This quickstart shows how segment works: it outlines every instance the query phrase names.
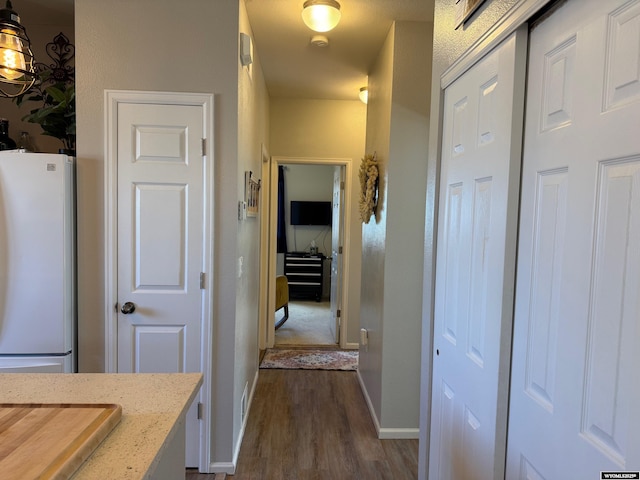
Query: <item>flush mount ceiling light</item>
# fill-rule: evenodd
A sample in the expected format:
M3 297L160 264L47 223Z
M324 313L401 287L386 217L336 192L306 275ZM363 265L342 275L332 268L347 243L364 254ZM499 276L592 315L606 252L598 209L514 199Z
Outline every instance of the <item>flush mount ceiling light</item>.
M0 9L0 97L13 98L25 93L35 84L36 76L30 42L25 29L20 23L20 17L12 8L11 0L7 0L5 8Z
M359 91L359 98L363 103L367 104L368 102L368 89L365 85L364 87L361 87Z
M306 0L303 6L302 17L305 24L311 29L317 32L326 32L332 30L337 25L341 18L340 5L336 0Z

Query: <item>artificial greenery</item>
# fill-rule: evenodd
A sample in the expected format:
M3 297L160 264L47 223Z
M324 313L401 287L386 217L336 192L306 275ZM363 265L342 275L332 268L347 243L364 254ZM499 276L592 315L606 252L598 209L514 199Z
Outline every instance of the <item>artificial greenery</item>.
M35 86L28 92L14 99L19 107L25 101L41 102L43 106L31 110L29 114L25 115L22 120L27 122L39 124L43 130L43 134L57 138L63 143L65 150L75 152L76 146L76 111L75 84L71 82L51 82L49 78L52 71L45 71L39 74Z

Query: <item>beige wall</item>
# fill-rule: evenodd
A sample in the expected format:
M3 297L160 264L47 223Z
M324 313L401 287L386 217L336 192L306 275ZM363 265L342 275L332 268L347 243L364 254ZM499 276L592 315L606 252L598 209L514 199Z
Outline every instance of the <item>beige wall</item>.
M258 370L259 360L258 335L259 331L260 265L260 236L262 217L259 215L242 221L236 221L238 228L237 260L242 259L242 268L236 276L236 296L235 343L233 413L234 420L233 431L233 448L238 450L242 425L241 411L242 395L247 387L247 402ZM253 62L250 67L241 65L237 60L238 70L238 128L237 201L244 200L244 176L246 171L251 171L260 179L262 168L262 145L268 150L269 142L269 100L260 64L259 51L254 49ZM252 36L244 2L240 4L239 31ZM264 183L269 179L261 178ZM224 459L217 459L218 463Z
M291 164L286 166L285 173L285 215L287 226L288 251L309 251L310 241L315 240L319 252L328 257L331 257L331 226L309 226L301 225L295 226L291 225L290 201L320 201L331 202L333 198L333 190L334 166L328 165L309 165ZM329 291L325 288L323 294L329 296Z
M240 173L256 164L267 118L263 86L248 87L245 79L239 79L238 54L239 1L183 0L178 6L174 0L75 0L76 7L78 162L78 248L80 367L82 371L104 371L104 188L104 89L214 93L214 230L214 299L212 324L213 338L211 366L212 370L212 463L228 467L232 463L240 428L240 395L246 383L251 384L257 370L256 333L255 281L257 260L251 254L254 242L252 238L259 220L239 226L237 218L237 202L242 197ZM247 145L239 148L238 127L248 127ZM248 257L243 277L238 278L237 259L241 255ZM253 295L252 300L238 312L237 294L245 300ZM187 32L181 36L172 35L177 32Z
M380 163L378 202L376 213L362 229L362 277L361 296L361 311L360 326L368 330L368 348L361 348L359 360L359 372L378 423L382 412L383 392L382 372L383 362L384 299L385 277L385 253L386 239L388 171L386 167L390 149L390 129L393 81L393 56L395 45L395 25L393 25L369 75L369 99L367 117L367 137L366 152L371 155L375 152Z
M348 263L349 278L344 280L347 284L348 310L345 314L347 321L347 342L357 345L359 333L360 304L361 226L358 210L359 183L357 173L361 159L364 154L366 106L359 101L310 100L302 99L271 98L270 126L271 156L298 158L332 158L351 159L353 176L350 188L351 199L351 218L349 246L350 252Z
M379 205L376 215L363 229L362 279L361 326L369 331L369 346L360 348L360 374L382 437L417 436L419 420L419 397L421 316L424 200L426 192L426 158L429 124L428 118L430 67L431 24L419 22L396 22L390 31L369 77L369 110L367 118L367 154L376 152L380 165L380 182Z

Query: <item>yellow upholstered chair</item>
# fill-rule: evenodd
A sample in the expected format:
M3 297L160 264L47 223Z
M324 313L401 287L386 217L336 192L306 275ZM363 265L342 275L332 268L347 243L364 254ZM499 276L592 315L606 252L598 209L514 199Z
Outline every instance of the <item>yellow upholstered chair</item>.
M276 312L282 308L284 308L284 316L275 324L275 329L279 328L284 324L288 318L289 314L288 306L289 298L289 292L288 281L287 276L281 275L276 277L276 307L275 305Z

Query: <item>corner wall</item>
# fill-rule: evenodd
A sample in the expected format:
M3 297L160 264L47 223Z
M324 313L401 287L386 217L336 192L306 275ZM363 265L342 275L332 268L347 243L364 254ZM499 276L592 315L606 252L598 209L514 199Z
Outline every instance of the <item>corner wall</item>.
M369 77L369 109L367 119L367 154L376 153L380 166L379 201L376 216L363 226L362 278L361 301L361 327L368 329L369 345L360 347L360 378L381 438L417 438L419 423L419 398L422 279L424 198L426 194L426 152L428 147L430 59L432 25L424 22L396 22L391 28Z

